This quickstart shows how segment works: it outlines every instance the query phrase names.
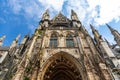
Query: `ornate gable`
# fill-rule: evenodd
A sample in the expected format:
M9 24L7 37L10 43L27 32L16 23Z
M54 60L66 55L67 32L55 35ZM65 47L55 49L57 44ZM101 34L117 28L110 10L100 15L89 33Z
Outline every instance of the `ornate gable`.
M53 22L51 23L69 23L71 21L61 13L58 14L58 15L54 17L51 21Z

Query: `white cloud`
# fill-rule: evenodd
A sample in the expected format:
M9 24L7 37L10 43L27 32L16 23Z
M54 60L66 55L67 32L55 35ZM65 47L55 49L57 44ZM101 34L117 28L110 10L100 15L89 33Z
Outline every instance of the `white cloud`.
M42 13L43 8L42 10L39 3L38 5L38 1L34 0L36 1L32 0L28 2L27 0L9 0L9 2L8 2L10 7L14 14L20 15L24 15L24 17L29 18L27 19L32 18L33 20L34 16L37 20L39 18Z
M120 5L119 0L28 0L6 0L8 1L7 3L9 7L13 12L13 13L17 15L21 15L25 17L27 19L25 23L26 23L29 30L33 33L38 24L35 24L40 21L40 17L41 18L43 13L44 13L46 9L49 9L50 15L52 17L56 15L59 11L64 11L63 13L68 16L70 17L71 13L71 9L72 9L77 13L80 20L85 27L90 31L89 28L90 30L89 24L92 24L96 26L97 27L106 23L112 22L113 20L117 22L120 21ZM113 42L109 36L104 36L107 38L112 41L109 42ZM5 22L5 20L4 19L0 19L1 22Z
M68 6L67 7L68 10L67 11L69 11L69 16L71 14L70 12L71 12L71 9L73 9L75 12L77 12L77 13L81 21L83 21L85 19L86 11L85 8L87 7L85 6L87 4L83 5L84 4L84 1L83 0L79 0L79 1L78 0L70 0L68 1ZM81 3L81 2L83 2ZM82 3L83 3L83 4Z
M42 5L46 8L54 9L54 10L58 11L58 12L62 10L62 7L64 3L64 1L67 1L65 0L39 0L39 1L41 4Z
M22 10L23 11L25 16L28 18L28 17L33 19L33 18L38 20L40 16L41 18L43 13L46 9L49 9L50 13L52 16L60 11L62 11L63 9L68 12L66 13L68 14L64 14L70 16L71 9L72 9L77 13L79 18L81 22L87 26L91 23L94 25L98 26L101 25L105 25L103 24L108 23L112 21L113 20L117 21L116 22L120 21L120 7L119 0L30 0L29 2L26 0L9 0L10 5L14 12L14 13L19 14L20 14ZM64 7L62 6L65 5Z
M27 27L30 31L32 34L37 26L32 26L37 24L34 23L37 22L41 21L40 20L41 14L43 13L44 9L41 9L39 2L40 1L36 1L32 0L28 2L28 0L9 0L8 3L8 4L10 8L13 12L13 14L19 15L23 15L21 16L26 18L26 20L25 24L27 24L26 28Z
M68 2L69 3L65 6L68 8L66 8L69 13L70 16L70 11L71 9L75 10L78 15L80 20L81 20L84 26L84 23L86 27L87 26L91 23L96 26L103 25L106 23L108 23L114 20L117 22L120 21L120 7L119 0L67 0Z
M113 20L119 21L120 17L120 7L119 0L101 0L100 3L100 17L96 19L96 21L97 23L103 25L101 24L107 23Z
M20 6L21 1L13 0L11 0L8 2L10 6L14 12L14 13L18 14L19 12L22 8L21 4Z

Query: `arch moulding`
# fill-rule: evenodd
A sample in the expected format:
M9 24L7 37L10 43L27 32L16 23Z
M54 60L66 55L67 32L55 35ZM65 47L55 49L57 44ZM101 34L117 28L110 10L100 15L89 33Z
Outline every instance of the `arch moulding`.
M61 78L58 80L62 80L60 79L65 80L87 80L87 75L85 74L87 74L84 70L82 66L79 62L78 59L77 59L71 55L65 52L61 51L62 52L59 52L55 54L50 57L46 61L41 68L38 76L38 80L55 80L57 78Z

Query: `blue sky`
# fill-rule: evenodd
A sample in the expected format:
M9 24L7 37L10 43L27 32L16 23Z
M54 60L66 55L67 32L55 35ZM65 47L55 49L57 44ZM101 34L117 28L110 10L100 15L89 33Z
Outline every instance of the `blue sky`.
M45 11L47 9L49 9L50 14L51 18L52 18L61 11L63 14L69 18L70 18L71 10L72 8L78 15L79 19L85 27L89 32L91 35L91 31L89 25L90 24L94 25L94 26L104 38L105 38L111 43L115 43L113 37L110 32L105 23L107 23L112 27L120 32L120 1L118 0L28 0L0 0L0 37L4 35L6 35L5 41L4 42L4 46L10 45L15 38L18 34L21 34L21 37L19 41L21 41L21 40L24 36L25 35L29 33L32 35L34 32L34 31L38 26L38 24L41 19L42 15Z

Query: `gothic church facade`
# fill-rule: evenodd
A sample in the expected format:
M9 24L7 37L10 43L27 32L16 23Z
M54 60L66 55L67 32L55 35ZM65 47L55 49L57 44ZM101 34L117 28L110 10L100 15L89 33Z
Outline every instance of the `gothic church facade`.
M26 35L22 41L19 46L17 45L20 35L18 35L11 45L12 46L6 47L2 46L2 41L4 40L5 36L3 36L0 40L1 40L0 45L1 45L0 49L1 53L4 57L1 56L1 64L0 62L1 67L1 71L0 75L1 79L6 80L115 80L120 79L113 73L113 69L119 69L117 68L120 62L119 58L116 57L113 51L113 49L109 43L103 39L96 29L91 25L90 26L92 30L94 37L94 39L92 38L79 20L76 13L72 10L71 13L71 20L66 17L61 13L60 13L50 20L50 16L48 10L46 10L46 11L43 15L38 27L32 37L29 37L29 35ZM118 46L120 46L120 35L117 31L112 28L107 24L107 25L110 29L112 33L115 37L116 43L117 41Z

